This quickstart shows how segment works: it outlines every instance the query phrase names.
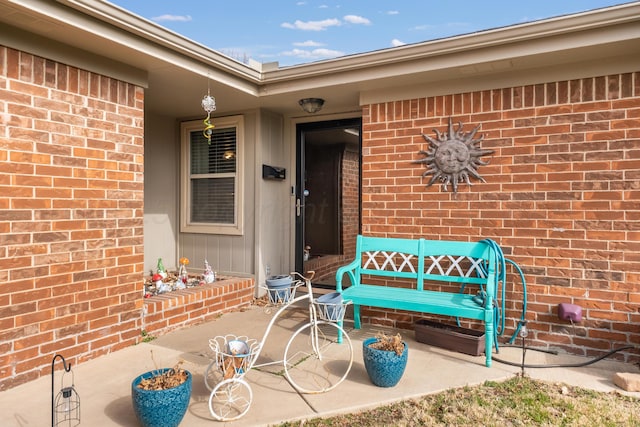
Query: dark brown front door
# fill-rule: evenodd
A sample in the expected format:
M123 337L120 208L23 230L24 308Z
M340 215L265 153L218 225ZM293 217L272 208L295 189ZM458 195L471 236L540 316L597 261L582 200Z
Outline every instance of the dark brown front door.
M316 282L331 284L337 267L344 261L345 252L359 231L360 221L360 139L361 119L344 120L301 124L297 126L297 146L296 213L296 271L303 273L310 267L316 271Z

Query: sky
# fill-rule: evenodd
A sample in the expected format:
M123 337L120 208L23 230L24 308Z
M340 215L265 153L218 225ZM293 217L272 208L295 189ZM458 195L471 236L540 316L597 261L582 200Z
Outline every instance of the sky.
M278 62L281 67L305 63L481 31L625 3L623 0L356 0L108 0L114 4L205 46L245 63L250 59L263 63Z

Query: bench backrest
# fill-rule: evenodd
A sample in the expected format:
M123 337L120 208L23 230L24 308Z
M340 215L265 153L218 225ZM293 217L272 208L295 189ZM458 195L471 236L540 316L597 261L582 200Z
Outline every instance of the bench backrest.
M419 239L382 238L358 235L356 245L356 260L361 259L360 263L354 272L359 283L363 275L393 278L402 278L415 280L417 290L424 290L424 281L443 281L462 284L472 284L485 285L490 296L495 296L497 284L496 277L497 255L493 247L484 241L476 242L447 241Z

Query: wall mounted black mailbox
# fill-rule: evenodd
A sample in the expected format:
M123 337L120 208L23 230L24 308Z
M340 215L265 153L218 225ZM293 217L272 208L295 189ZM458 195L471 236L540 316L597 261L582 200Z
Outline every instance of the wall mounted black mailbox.
M286 177L286 169L281 167L271 166L263 164L262 169L262 175L263 179L278 180L284 180Z

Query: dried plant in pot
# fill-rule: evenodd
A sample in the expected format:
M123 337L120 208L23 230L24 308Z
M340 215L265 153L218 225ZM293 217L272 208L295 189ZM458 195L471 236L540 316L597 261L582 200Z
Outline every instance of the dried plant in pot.
M135 414L142 427L177 427L182 420L187 410L190 401L192 386L192 376L190 372L180 367L181 361L175 367L155 369L138 376L133 381L131 386L132 394L132 402Z
M366 370L372 382L376 385L382 387L394 387L400 380L405 370L408 358L408 345L404 342L399 333L393 336L383 333L379 333L374 337L368 338L363 341L363 357Z

